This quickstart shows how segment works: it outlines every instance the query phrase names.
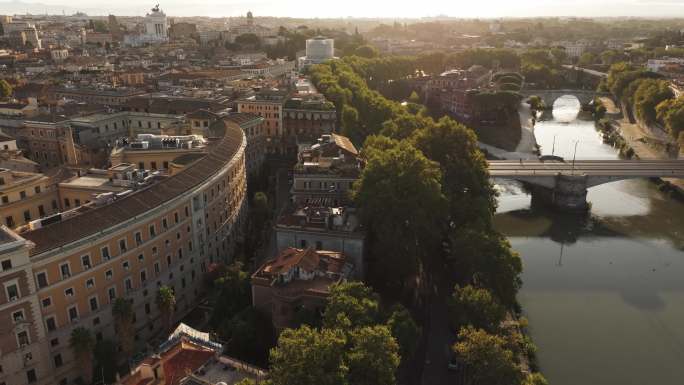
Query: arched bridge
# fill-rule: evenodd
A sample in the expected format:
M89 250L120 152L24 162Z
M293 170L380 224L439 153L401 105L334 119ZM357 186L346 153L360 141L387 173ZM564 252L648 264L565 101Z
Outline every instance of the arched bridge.
M499 161L489 161L489 170L491 177L506 178L517 180L537 187L537 191L546 193L547 197L554 205L569 209L581 209L586 207L586 199L587 189L602 184L627 179L665 177L670 178L684 178L684 160L579 160L574 162L527 160L501 160Z
M581 104L584 105L590 103L595 97L610 97L612 96L608 93L597 92L593 90L581 90L565 89L557 90L535 89L524 89L519 92L525 99L531 96L539 96L543 100L545 105L551 107L558 98L567 95L571 95L577 97Z

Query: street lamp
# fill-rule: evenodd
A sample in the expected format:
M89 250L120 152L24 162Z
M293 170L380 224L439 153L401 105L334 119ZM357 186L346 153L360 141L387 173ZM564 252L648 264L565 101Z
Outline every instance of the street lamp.
M579 141L575 141L574 151L572 164L572 168L571 175L574 175L575 164L577 148Z

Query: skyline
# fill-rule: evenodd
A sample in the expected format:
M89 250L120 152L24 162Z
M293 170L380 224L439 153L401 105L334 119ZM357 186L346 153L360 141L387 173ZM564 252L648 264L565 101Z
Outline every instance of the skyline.
M169 16L185 17L196 16L229 17L242 16L251 10L256 16L311 18L416 18L442 16L470 18L535 17L590 17L599 14L605 17L684 17L684 8L679 0L614 0L600 1L582 0L572 1L548 0L542 3L531 0L520 0L514 3L506 0L491 0L476 2L455 1L446 3L438 0L426 0L421 3L420 10L415 10L414 3L407 0L366 2L359 0L348 0L342 14L333 7L321 7L319 2L311 0L301 0L296 8L275 0L263 0L251 2L243 0L205 0L190 4L183 0L169 0L160 3L160 7ZM125 16L144 16L157 2L152 0L148 5L132 0L121 0L114 5L104 0L78 1L52 0L18 0L16 1L0 1L0 13L13 14L31 13L70 14L81 11L93 16L104 16L110 14Z

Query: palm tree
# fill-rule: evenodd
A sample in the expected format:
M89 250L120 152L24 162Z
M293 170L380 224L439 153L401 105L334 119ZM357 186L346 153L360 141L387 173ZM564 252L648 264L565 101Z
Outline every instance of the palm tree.
M123 354L126 359L130 359L134 345L134 325L133 321L134 313L132 304L129 300L122 298L116 298L116 299L112 307L112 313L114 320L116 330Z
M175 295L173 291L170 287L166 286L161 286L158 292L156 299L156 303L160 311L165 332L168 332L170 327L176 302Z
M83 327L78 327L72 330L69 342L77 361L81 367L83 380L85 384L90 384L92 381L93 368L92 370L92 358L95 342L89 330Z

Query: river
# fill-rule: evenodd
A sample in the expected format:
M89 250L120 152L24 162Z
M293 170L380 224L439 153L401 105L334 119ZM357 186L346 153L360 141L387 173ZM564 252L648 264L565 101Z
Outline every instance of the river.
M523 286L518 297L530 325L530 333L537 346L540 369L552 385L681 385L684 381L684 204L661 194L653 184L645 180L615 182L591 188L587 197L593 206L589 215L561 214L532 203L531 198L517 182L496 181L501 193L498 212L495 218L497 228L508 236L513 248L520 253L524 265ZM602 142L592 122L578 119L579 103L575 97L563 97L554 104L553 115L542 119L535 127L535 134L544 154L554 153L571 161L577 144L576 159L618 159L617 151Z

